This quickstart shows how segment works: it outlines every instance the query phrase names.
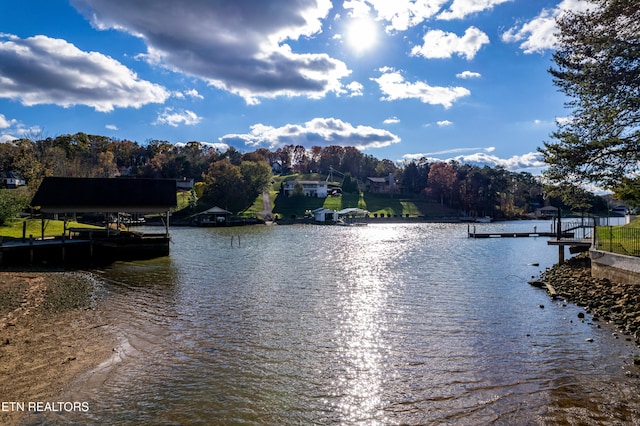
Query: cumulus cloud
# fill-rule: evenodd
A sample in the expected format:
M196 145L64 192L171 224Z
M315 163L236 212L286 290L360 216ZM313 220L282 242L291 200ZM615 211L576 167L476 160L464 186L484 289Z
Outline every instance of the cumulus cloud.
M396 124L400 123L400 119L399 118L394 116L395 117L390 117L384 120L384 124Z
M463 19L469 15L491 9L496 6L514 0L454 0L448 9L438 15L438 19L446 20Z
M495 150L493 146L488 148L459 148L435 152L414 154L407 154L403 156L404 160L413 160L426 159L434 162L443 161L447 162L452 160L462 163L475 165L481 167L485 166L496 167L503 167L507 170L514 171L530 169L540 169L547 166L542 160L541 154L537 152L532 152L521 155L517 155L507 158L503 158L489 154ZM434 156L445 156L470 151L479 151L466 154L455 155L444 158Z
M12 35L0 34L0 66L2 73L0 80L0 97L20 101L23 105L30 106L42 104L52 104L68 107L75 105L85 105L101 112L109 112L115 108L138 107L151 103L163 103L171 94L162 86L139 79L135 73L116 60L97 52L85 52L64 40L47 37L42 35L23 39Z
M181 91L177 91L173 94L176 98L183 99L188 98L186 97L203 100L204 99L204 95L203 97L196 89L189 89L191 90Z
M427 19L431 18L436 15L449 0L396 0L392 1L386 0L352 0L344 2L343 7L349 11L352 16L356 17L368 15L372 9L379 20L383 20L388 23L386 29L388 32L393 31L404 31L420 24Z
M363 96L363 91L364 87L361 83L357 82L353 82L346 85L346 89L349 97Z
M440 30L434 30L427 32L423 38L423 42L422 46L415 46L411 51L411 56L422 56L429 59L436 58L450 58L455 54L464 57L468 60L473 59L482 46L489 43L489 37L483 32L475 27L469 27L461 38L454 33L450 33Z
M116 125L112 124L108 124L104 126L106 127L105 128L109 130L117 131L118 129L118 127Z
M520 43L520 48L526 53L542 52L546 50L555 48L557 40L556 34L558 30L556 23L557 18L561 16L568 11L577 12L583 12L594 6L589 1L581 0L563 0L554 9L543 9L537 17L530 21L513 27L506 31L502 36L502 40L509 43Z
M387 101L392 101L404 99L417 99L424 103L434 105L441 105L447 109L451 107L453 103L461 98L472 94L469 90L463 87L445 87L431 86L426 83L421 81L414 83L406 82L399 72L385 68L381 69L383 74L378 78L371 79L379 84L381 90L385 96L381 99Z
M388 25L386 27L386 32L403 31L421 24L426 20L434 18L444 20L463 19L469 15L491 9L497 5L514 0L392 0L349 0L344 2L343 7L348 10L351 16L358 17L368 15L372 13L376 16L376 19L385 21ZM447 3L451 3L449 7L445 9Z
M2 114L0 114L0 143L5 143L21 138L34 138L34 135L41 135L42 129L38 126L27 127L21 122L15 119L8 119Z
M142 39L147 44L147 52L141 56L150 62L174 71L197 77L220 89L239 95L249 104L257 104L260 98L271 98L279 96L305 96L320 99L330 92L339 92L343 89L340 80L350 74L345 63L322 53L295 53L286 42L318 34L332 4L330 0L299 0L294 2L254 0L232 1L188 0L72 0L75 7L89 19L96 28L125 31Z
M15 120L10 120L6 118L3 114L0 114L0 129L5 129L11 126L13 122L14 124L15 122Z
M382 148L400 142L400 138L387 130L374 128L369 126L356 126L335 118L316 118L301 125L291 123L281 127L274 127L262 124L252 125L250 133L244 134L229 134L220 138L220 142L232 145L240 143L253 147L265 147L272 149L290 144L303 146L307 148L314 146L326 146L330 145L353 146L362 150L370 148Z
M228 144L222 143L201 142L197 142L200 144L201 148L202 151L213 150L220 151L218 152L223 152L227 151L230 147ZM174 146L181 147L185 147L187 144L183 142L177 142Z
M453 122L452 122L448 120L442 120L435 123L440 127L448 127L453 125Z
M468 71L464 71L461 73L456 74L456 77L461 79L465 79L480 78L482 74L475 72L470 71L466 70Z
M529 169L537 169L546 167L546 164L542 160L541 154L537 152L531 152L522 155L518 155L507 158L501 158L494 155L490 155L486 153L477 153L469 155L463 155L455 157L453 159L463 163L474 164L480 166L488 165L494 167L504 167L505 169L513 171Z
M173 127L177 127L182 124L183 125L195 125L199 123L202 119L197 114L192 111L188 110L176 110L172 108L165 108L158 116L156 120L153 124L160 125L168 125Z

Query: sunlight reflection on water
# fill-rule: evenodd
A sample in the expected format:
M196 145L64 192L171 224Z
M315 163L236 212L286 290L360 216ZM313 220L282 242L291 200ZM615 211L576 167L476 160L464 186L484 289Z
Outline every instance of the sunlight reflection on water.
M76 397L91 400L92 416L75 420L79 423L97 423L106 419L113 424L129 424L135 421L152 424L410 424L443 423L465 424L502 423L587 423L607 417L631 420L639 410L637 382L623 375L635 351L591 323L574 320L580 308L551 301L545 293L526 284L527 278L552 264L558 251L548 248L544 239L473 240L466 238L466 226L442 224L389 224L360 227L298 226L173 230L172 256L164 261L121 263L100 274L112 282L104 303L108 320L126 336L134 352L110 372L101 386L84 386ZM488 225L493 226L532 227L532 223ZM541 263L537 270L526 264Z

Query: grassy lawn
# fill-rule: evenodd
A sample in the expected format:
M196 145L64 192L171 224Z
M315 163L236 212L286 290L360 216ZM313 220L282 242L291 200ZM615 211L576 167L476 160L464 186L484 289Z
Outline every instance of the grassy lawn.
M42 223L40 219L27 219L16 219L8 221L5 225L0 226L0 236L12 238L22 238L23 234L23 228L25 222L26 224L26 235L27 239L32 234L36 239L42 236ZM45 220L45 228L44 233L45 237L50 236L58 236L63 235L64 221L58 220ZM73 227L96 228L95 226L83 224L76 222L69 221L67 224L67 228Z
M640 220L637 219L629 224L620 226L602 226L597 228L597 239L599 249L616 253L634 256L640 256Z
M344 194L336 196L330 196L325 199L309 197L285 197L275 193L272 197L274 213L286 218L293 216L299 217L303 216L306 210L312 210L322 207L333 210L340 210L355 207L367 210L372 214L390 216L416 217L421 216L428 218L454 217L458 215L456 211L436 203L430 203L420 199L413 199L393 198L388 195L366 193L360 194Z

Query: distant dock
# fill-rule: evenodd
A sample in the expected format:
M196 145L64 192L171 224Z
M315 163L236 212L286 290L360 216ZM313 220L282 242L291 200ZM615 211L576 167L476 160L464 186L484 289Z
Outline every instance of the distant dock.
M508 232L504 231L486 232L476 232L476 227L470 228L472 227L468 226L468 238L517 238L540 237L557 237L557 232L539 232L535 230L531 232ZM565 232L560 236L563 238L574 238L574 233L570 232Z

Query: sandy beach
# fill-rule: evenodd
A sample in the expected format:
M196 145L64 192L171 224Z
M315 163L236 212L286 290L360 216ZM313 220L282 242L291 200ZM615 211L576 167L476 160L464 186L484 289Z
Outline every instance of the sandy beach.
M92 276L83 272L0 272L0 424L20 424L28 414L29 402L59 402L57 397L69 391L69 386L78 375L91 369L112 356L117 340L94 306ZM19 410L21 406L15 403L23 403L25 411Z

